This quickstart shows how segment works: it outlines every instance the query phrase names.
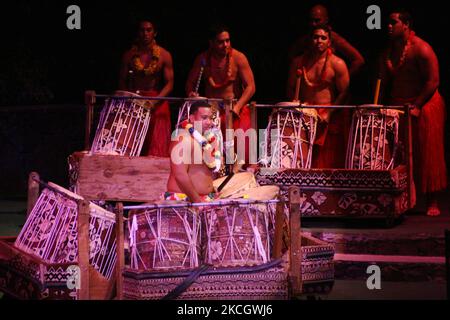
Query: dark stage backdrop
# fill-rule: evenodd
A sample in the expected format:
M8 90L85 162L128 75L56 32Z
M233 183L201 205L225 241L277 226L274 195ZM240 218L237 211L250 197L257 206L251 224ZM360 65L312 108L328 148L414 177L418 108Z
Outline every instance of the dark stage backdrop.
M288 68L287 51L294 40L306 31L308 9L318 1L278 1L274 2L214 1L205 2L189 1L178 2L164 1L123 1L119 3L107 1L18 1L2 3L0 29L2 48L0 64L0 145L2 152L0 163L0 197L25 193L26 174L32 170L39 170L47 179L66 184L66 156L72 152L83 148L84 116L83 101L84 91L90 89L103 93L110 93L116 89L120 59L123 52L129 48L135 36L135 24L141 17L157 20L159 28L157 41L174 55L175 87L172 96L184 97L184 83L195 55L207 48L207 30L210 24L220 21L231 27L232 46L247 55L255 75L257 90L253 100L262 103L283 101ZM386 21L388 13L393 7L404 7L414 15L416 32L433 46L440 61L441 91L448 102L449 95L450 55L448 42L450 26L448 12L441 1L320 1L329 7L332 27L361 51L367 62L362 72L352 80L352 103L368 103L372 101L374 64L381 49L386 42ZM383 21L381 30L370 30L366 27L367 7L373 4L380 6ZM81 30L68 30L66 26L67 6L77 4L81 9ZM259 114L260 127L266 124L267 114L263 112ZM173 118L175 122L178 105L171 105ZM23 106L46 106L44 109Z

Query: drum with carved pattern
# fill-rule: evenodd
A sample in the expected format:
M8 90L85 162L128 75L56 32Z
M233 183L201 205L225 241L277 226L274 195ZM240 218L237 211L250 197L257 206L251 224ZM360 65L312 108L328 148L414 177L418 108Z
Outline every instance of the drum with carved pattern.
M151 209L140 209L130 213L129 226L130 239L129 243L130 249L130 264L133 269L152 271L189 269L198 267L200 263L200 240L201 224L198 212L194 209L186 207L167 206L167 207Z
M202 210L206 240L204 244L204 256L205 262L217 266L234 266L255 265L265 263L270 261L270 240L269 219L267 214L256 206L245 204L241 205L231 203L228 205L209 207Z
M398 143L399 111L395 110L383 109L372 110L368 109L362 109L356 111L353 116L351 130L347 149L346 168L351 169L380 170L389 170L394 168L395 156Z
M115 95L118 96L107 99L101 113L99 122L91 149L91 153L115 155L139 156L149 127L152 103L148 100L121 98L118 97L134 97L139 98L141 96L131 92L123 91L116 91Z
M78 264L78 232L77 223L78 211L77 200L82 200L82 197L53 183L49 183L49 188L44 188L31 212L14 245L23 251L39 258L46 263L55 264L71 263ZM89 264L109 280L113 275L117 256L116 252L117 242L116 244L115 214L90 202L89 233Z
M313 152L313 148L317 127L317 113L314 109L298 108L298 103L290 102L283 102L276 105L285 107L274 110L270 116L265 138L265 144L263 160L265 166L270 168L281 169L285 168L298 169L309 169L311 166Z

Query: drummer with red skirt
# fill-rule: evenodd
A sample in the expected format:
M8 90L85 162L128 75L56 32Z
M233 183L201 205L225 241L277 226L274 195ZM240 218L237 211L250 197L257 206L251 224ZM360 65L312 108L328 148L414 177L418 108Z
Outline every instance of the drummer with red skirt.
M437 193L447 187L447 174L444 149L444 132L446 113L444 100L438 92L439 82L439 66L437 57L431 46L415 34L412 28L412 19L410 14L402 9L391 13L389 18L388 31L390 42L381 56L380 63L380 72L382 79L382 83L386 84L387 102L393 105L409 104L411 106L412 124L414 179L417 191L426 196L427 206L427 215L436 216L440 214L437 198Z
M237 99L237 102L233 104L232 108L233 118L233 130L241 129L245 132L251 128L249 101L255 92L255 83L253 73L247 58L244 54L231 46L230 33L228 28L220 23L211 27L209 31L209 49L199 54L196 58L190 72L187 80L185 89L188 96L192 97L199 96L196 87L200 75L204 84L204 94L207 98L230 99ZM249 165L249 142L246 137L245 146L245 163ZM225 138L225 110L220 108L222 130Z
M131 91L143 96L155 96L164 97L169 95L173 89L174 77L171 53L157 44L155 38L157 34L155 23L147 20L141 20L139 24L137 38L134 45L123 55L119 80L119 89L124 90ZM147 133L143 148L142 155L162 157L169 157L169 146L171 134L171 122L169 105L167 101L156 101L153 107L149 129Z
M316 105L340 105L346 100L349 84L349 73L345 62L333 53L331 47L331 29L326 25L316 25L311 32L311 47L302 55L295 58L292 62L290 68L287 89L287 95L290 100L299 99L303 104ZM317 111L319 120L313 155L312 168L344 168L346 143L343 123L347 120L343 118L344 113L336 112L336 109L319 108ZM300 81L299 97L295 97L296 81Z

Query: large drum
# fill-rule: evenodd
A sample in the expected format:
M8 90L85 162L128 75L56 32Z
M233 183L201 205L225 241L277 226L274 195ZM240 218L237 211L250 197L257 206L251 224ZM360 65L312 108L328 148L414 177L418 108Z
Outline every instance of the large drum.
M204 230L204 241L203 254L205 262L218 266L254 265L269 261L270 257L274 223L274 205L269 203L253 204L244 203L248 200L257 200L262 201L275 199L278 195L280 189L276 186L258 186L253 174L248 172L242 172L234 175L220 193L220 198L226 198L229 204L212 207L205 207L202 212ZM223 177L214 181L214 187L217 188L227 177Z
M101 113L99 122L94 140L91 149L92 153L108 154L113 155L139 156L148 130L150 119L152 103L148 100L119 98L111 97L105 101L105 104ZM137 94L125 91L116 91L115 96L142 97Z
M276 105L285 107L273 111L269 118L269 123L266 130L265 159L265 165L270 168L275 168L308 169L311 167L313 148L317 127L317 113L315 109L295 108L299 103L284 102Z
M235 266L256 265L270 261L271 251L271 225L269 217L266 210L261 210L261 205L246 204L244 199L242 204L238 204L239 200L229 200L230 204L226 204L218 206L204 207L201 213L204 223L204 240L203 255L206 263L216 266Z
M195 268L200 265L200 238L201 224L198 213L196 210L185 207L168 206L163 208L140 210L130 213L129 225L130 239L130 264L133 269L150 271L163 270L178 270Z
M346 168L351 169L380 170L389 170L393 168L395 159L398 142L399 114L398 110L380 109L374 110L366 109L356 110L353 116L351 130L347 149Z
M46 263L71 264L78 263L78 233L77 224L78 208L76 200L83 200L80 196L55 184L49 183L50 188L43 189L25 224L15 242L14 246L25 252L38 257ZM108 211L90 202L89 235L89 244L90 248L89 257L89 264L109 280L113 275L116 259L115 215Z

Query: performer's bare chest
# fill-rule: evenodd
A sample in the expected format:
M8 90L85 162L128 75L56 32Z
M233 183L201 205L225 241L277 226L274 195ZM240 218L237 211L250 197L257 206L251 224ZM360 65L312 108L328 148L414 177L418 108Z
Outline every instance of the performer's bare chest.
M313 82L328 81L332 80L334 77L334 71L328 61L325 66L325 61L318 61L312 66L308 69L306 71L308 79Z
M237 68L236 64L232 58L228 60L225 56L224 58L211 58L210 67L210 75L214 78L220 79L229 77L233 79L236 77L237 72Z

